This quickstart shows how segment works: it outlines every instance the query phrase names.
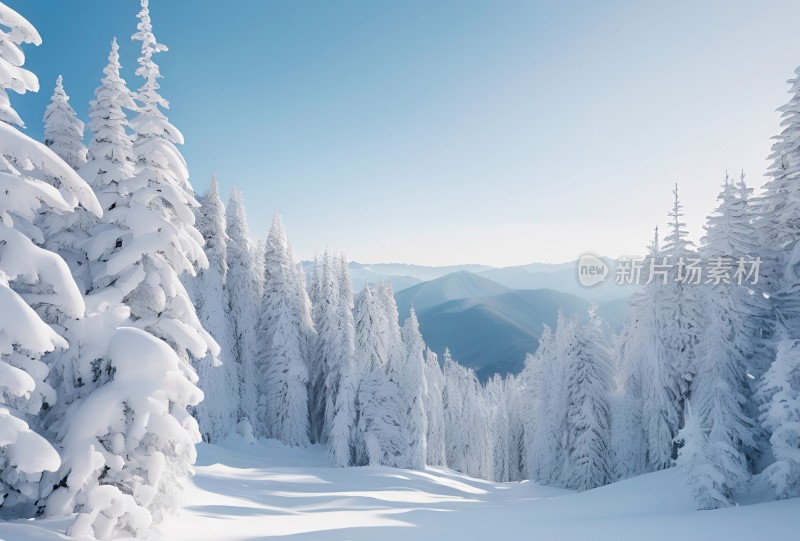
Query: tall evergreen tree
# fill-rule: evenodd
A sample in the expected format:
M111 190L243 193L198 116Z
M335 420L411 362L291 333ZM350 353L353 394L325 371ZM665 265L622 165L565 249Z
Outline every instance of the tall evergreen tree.
M603 334L600 321L593 310L589 322L585 327L576 322L570 326L576 334L567 358L567 377L568 411L567 415L568 469L569 475L566 483L570 489L584 490L604 485L611 481L610 446L610 420L609 403L612 380L612 370L609 352Z
M232 358L237 363L240 403L239 420L249 423L257 436L266 436L265 432L261 431L256 414L258 407L258 392L257 388L258 374L256 364L260 349L257 341L258 311L263 293L263 255L257 253L251 243L243 199L241 192L235 187L231 190L226 211L226 232L229 239L227 254L227 271L225 287L226 305L226 316L230 329Z
M340 370L343 357L340 323L339 305L340 301L339 284L336 274L335 262L326 251L316 262L310 290L313 297L313 318L317 336L310 360L309 408L311 415L311 424L314 441L326 443L335 409L334 404L338 391L341 376ZM343 442L338 442L336 447L343 451Z
M800 340L783 339L779 342L776 359L762 379L759 392L762 403L761 423L771 434L769 441L775 461L765 469L762 475L769 483L779 499L797 497L800 493Z
M353 314L354 302L348 264L343 255L338 258L338 271L336 275L338 286L337 310L339 351L338 380L335 394L332 398L331 409L325 409L329 413L328 452L330 461L333 466L346 466L354 463L356 458L355 431L357 424L357 403L359 379L355 358L355 323Z
M485 392L489 418L490 437L492 444L492 462L493 481L506 482L511 480L512 472L512 455L511 424L508 403L509 394L505 386L505 380L498 374L496 374L485 383Z
M390 287L382 285L375 290L369 286L365 286L356 305L356 354L357 364L363 372L358 398L359 410L357 448L357 462L361 464L381 465L409 468L415 467L411 460L409 431L404 422L407 412L404 402L401 368L403 348L396 306Z
M135 132L133 177L126 177L123 144L114 150L102 140L97 154L114 160L118 179L105 175L97 168L98 195L106 211L102 221L93 231L86 249L92 271L92 283L87 303L101 311L115 311L121 306L128 318L115 324L121 327L105 336L103 355L96 359L96 379L93 390L74 405L57 435L65 450L64 478L47 500L49 505L79 512L71 532L75 535L109 537L117 529L144 536L151 522L157 524L178 508L181 489L180 479L190 473L195 456L194 444L201 440L197 425L186 410L203 398L196 386L197 376L188 360L218 354L218 346L200 323L179 277L207 264L200 233L194 228L194 199L185 163L175 145L183 139L159 109L168 103L157 93L159 72L152 55L166 50L153 36L147 1L143 0L134 40L143 42L137 73L146 80L138 95L138 115L130 122ZM120 134L121 118L114 116L105 121L110 133Z
M750 390L747 378L746 363L752 351L751 342L757 338L749 334L746 325L751 294L748 284L738 284L732 278L706 284L705 290L706 324L698 350L697 361L697 375L693 382L692 394L700 427L707 431L711 460L724 478L722 490L729 499L737 489L743 487L748 475L746 452L755 449L754 424L747 411ZM738 198L735 187L727 179L719 196L720 203L713 215L709 217L702 253L710 264L734 266L733 261L748 254L741 250L753 248L748 239L749 225L738 222L735 215Z
M524 377L528 387L527 424L525 429L527 465L527 470L531 479L544 484L562 484L566 467L564 438L567 428L566 424L568 403L566 364L566 355L574 335L569 328L572 322L559 313L555 333L545 326L535 355L527 359Z
M630 325L626 325L621 334L616 337L612 349L612 365L615 373L614 386L610 406L611 421L610 430L610 459L613 480L619 480L639 475L647 471L647 445L645 437L644 422L642 410L644 406L642 397L643 379L639 358L631 354L630 343L632 334Z
M427 418L427 433L426 437L427 449L427 455L426 464L433 466L446 466L446 452L444 406L443 402L444 376L436 354L430 350L426 348L426 362L425 369L426 389L424 405Z
M724 487L725 477L712 462L711 452L705 432L701 427L688 402L684 425L675 438L680 447L676 463L679 471L686 479L690 487L692 496L701 510L722 508L730 506L731 502Z
M445 383L443 399L445 416L447 464L451 468L471 476L491 480L493 462L488 410L481 385L473 371L460 365L452 359L450 352L446 349L444 359L444 369Z
M307 337L304 331L305 319L303 297L308 297L300 281L280 215L276 214L267 239L267 250L265 256L265 291L260 314L258 340L263 352L260 358L260 372L264 375L259 407L260 421L266 428L266 433L288 445L303 447L310 443L307 387L308 381L308 367L305 355Z
M669 214L672 219L668 233L664 240L663 253L667 258L670 268L667 283L662 286L660 309L662 313L663 339L667 354L667 362L676 386L680 388L679 411L682 416L682 405L688 394L688 386L696 371L695 360L696 348L702 328L701 299L701 289L693 283L691 261L699 259L693 243L687 239L688 233L685 223L681 221L683 214L683 206L679 200L677 184L673 191L674 200L673 207Z
M62 76L58 75L55 88L50 102L45 111L43 119L44 127L45 145L49 147L71 167L76 170L85 164L87 160L87 147L83 144L84 132L84 124L77 116L74 110L69 103L69 98L64 89Z
M55 254L36 245L43 240L42 232L34 223L41 208L54 213L70 213L79 204L97 216L101 210L88 185L50 149L26 136L13 125L23 126L22 120L10 104L8 89L20 93L39 90L35 75L23 68L24 56L20 44L41 44L41 36L27 20L4 4L0 4L0 38L4 45L0 50L3 67L0 77L0 136L4 144L0 158L0 173L3 195L0 199L0 327L0 431L3 435L3 443L0 447L0 505L4 510L15 508L20 516L31 516L35 509L33 505L38 496L42 472L57 470L60 464L59 455L47 441L33 430L40 410L49 408L57 401L52 387L46 381L49 367L41 361L44 354L57 348L66 348L68 343L38 315L53 309L75 319L84 314L85 304L66 264ZM38 179L46 176L61 178L61 191Z
M778 109L781 114L781 133L775 137L770 156L771 163L767 172L769 179L764 185L761 197L757 200L758 214L757 224L762 245L761 255L765 258L765 286L769 292L780 297L791 275L786 274L791 252L794 248L800 235L800 157L800 66L795 71L795 77L789 80L791 97L788 103Z
M239 414L239 378L236 361L230 358L232 348L231 329L226 317L225 309L227 302L225 288L227 273L227 252L229 239L226 233L225 210L218 192L217 177L212 177L209 192L205 195L197 212L197 227L205 241L205 252L210 266L197 272L197 276L190 279L195 289L194 304L203 327L213 336L220 348L219 360L210 354L199 361L198 368L199 386L204 393L204 400L193 410L205 441L215 442L228 436L236 425Z
M426 361L425 356L426 347L419 329L419 323L413 307L402 329L402 337L405 348L402 365L399 371L401 378L401 389L406 410L406 416L404 422L408 428L408 461L413 469L423 469L427 458L427 419L424 404L427 387L425 376Z

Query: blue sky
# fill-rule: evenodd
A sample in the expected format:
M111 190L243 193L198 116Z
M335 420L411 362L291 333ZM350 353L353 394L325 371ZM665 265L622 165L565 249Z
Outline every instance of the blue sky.
M650 2L413 0L403 1L266 1L150 0L155 34L171 51L157 56L163 72L162 92L172 104L168 116L186 135L185 153L195 188L202 193L214 171L225 194L234 183L244 192L253 235L264 236L274 210L283 213L297 257L307 258L323 248L342 250L354 261L444 264L473 262L497 265L567 261L588 250L613 256L643 252L654 225L666 223L673 183L679 182L690 228L698 239L705 216L711 211L725 170L745 169L754 185L762 184L771 137L779 130L776 109L788 99L786 81L800 62L800 42L796 37L800 1ZM40 77L42 92L12 98L33 137L41 138L41 117L57 75L61 73L72 104L83 118L106 61L111 37L118 36L129 87L140 85L133 73L137 49L128 37L135 29L136 0L7 0L9 4L36 25L45 41L40 48L27 47L27 66Z

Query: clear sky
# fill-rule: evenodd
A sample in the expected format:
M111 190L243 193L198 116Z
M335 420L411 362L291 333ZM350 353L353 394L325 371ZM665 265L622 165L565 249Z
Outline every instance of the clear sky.
M654 225L666 223L673 183L679 182L690 228L698 239L706 215L712 210L724 172L745 169L754 185L762 184L771 136L778 132L777 108L788 100L786 81L800 62L800 2L763 0L646 2L414 0L270 1L150 0L155 34L171 51L157 56L163 74L162 91L172 104L168 116L186 135L185 153L195 190L203 192L215 171L225 194L234 183L244 192L253 235L264 237L274 210L283 213L297 257L308 258L321 249L343 250L354 261L432 264L479 263L501 265L572 260L584 250L613 256L643 252ZM45 43L39 48L27 47L28 66L41 78L41 93L12 98L33 137L42 137L41 117L57 75L61 73L72 104L83 118L106 61L111 37L119 36L128 86L140 86L133 73L137 49L128 37L135 31L136 0L5 0L38 27Z

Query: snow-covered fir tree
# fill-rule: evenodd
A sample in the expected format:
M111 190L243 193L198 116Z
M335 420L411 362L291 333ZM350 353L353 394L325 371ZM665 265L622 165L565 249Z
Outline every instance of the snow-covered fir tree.
M82 293L88 291L91 280L85 245L96 219L91 213L83 209L76 209L76 212L65 215L54 215L48 212L42 212L38 221L45 238L44 245L49 249L59 254L67 263ZM92 173L86 174L82 167L86 164L88 157L87 148L83 145L84 123L78 119L68 100L62 84L62 77L59 75L54 93L44 115L45 143L91 183ZM109 69L116 69L116 76L119 80L119 67L116 40L114 40L109 58ZM90 105L90 124L95 123L96 99ZM60 179L51 176L43 178L58 189L61 183ZM130 108L134 107L128 96ZM125 88L125 96L129 93Z
M693 499L701 510L714 509L731 506L731 503L724 487L725 477L712 462L712 453L705 433L692 411L691 406L687 403L684 425L675 438L679 448L676 463L679 471L688 482Z
M131 95L119 73L120 68L118 46L114 39L102 80L89 107L90 119L89 128L92 133L87 162L78 172L94 188L104 211L113 210L118 203L124 204L115 186L133 177L132 141L128 133L128 123L124 109L136 109ZM119 301L111 303L96 294L89 297L88 317L68 322L68 338L71 348L63 354L52 354L50 380L58 390L60 407L44 417L49 430L57 433L65 417L63 408L86 395L102 383L96 359L102 358L114 328L127 317L127 311ZM93 283L95 274L102 274L103 262L99 261L97 252L89 255L92 236L107 233L115 236L116 232L91 213L80 208L62 219L49 221L53 234L45 241L57 249L67 262L77 283L83 292L98 291Z
M758 218L755 223L758 230L761 247L760 253L764 259L763 272L764 287L774 301L780 305L788 301L787 297L792 282L797 276L797 263L800 259L792 255L800 235L800 170L800 67L798 67L793 78L789 80L791 97L788 103L780 107L782 132L775 137L769 158L771 162L767 171L768 180L763 187L763 192L756 202Z
M259 406L259 423L264 426L266 433L288 445L303 447L309 444L308 384L307 335L304 328L306 316L303 298L307 296L293 261L292 251L285 233L281 217L276 214L267 239L267 248L265 256L265 290L259 315L258 342L262 352L259 361L262 385Z
M491 479L493 474L492 469L493 462L489 423L489 414L481 385L473 371L458 364L446 349L444 357L444 371L445 383L443 395L446 441L446 459L448 467L475 477Z
M338 297L337 301L338 341L339 361L337 370L338 374L336 392L331 402L330 407L326 406L328 451L330 463L337 468L354 464L356 448L354 431L357 424L357 404L359 377L355 359L355 323L353 314L354 302L352 287L348 264L344 256L340 256L338 260L334 257L334 267L339 269L336 274Z
M405 348L402 365L399 370L401 378L401 389L406 410L405 422L408 433L408 461L413 469L423 469L427 458L427 417L425 411L425 396L427 392L427 386L425 376L426 364L425 353L426 347L419 328L419 323L413 306L408 318L402 328L402 337Z
M684 379L676 365L674 346L669 346L668 333L674 331L675 321L668 325L666 321L668 317L677 317L667 306L667 289L675 278L670 272L673 261L660 246L657 227L642 271L647 275L646 283L628 300L631 307L631 338L627 350L640 366L639 372L649 376L642 379L641 392L649 468L660 469L671 466L673 457L673 441L681 422ZM685 234L677 216L673 234L677 234L679 239ZM684 354L678 348L677 353L682 360Z
M57 399L52 387L47 383L48 366L41 361L44 354L57 348L68 348L67 342L36 313L54 309L67 317L78 318L84 314L85 304L65 262L57 255L38 246L43 240L42 232L34 223L43 207L54 213L70 213L79 205L99 216L102 212L88 185L53 151L23 134L13 126L24 126L21 119L11 105L7 90L21 93L38 90L38 82L35 75L23 68L24 60L21 44L41 45L41 38L35 28L23 17L5 5L0 3L0 36L4 45L0 51L3 68L0 75L0 138L4 142L0 162L4 195L0 200L0 319L0 431L3 435L0 447L0 513L12 510L16 516L32 516L39 493L39 482L43 472L57 470L61 464L58 453L44 438L33 430L38 422L37 414L52 407ZM61 178L60 190L42 181L42 177Z
M710 458L723 477L722 492L730 499L735 491L743 487L748 478L747 453L756 447L754 424L747 411L750 389L747 377L746 364L752 349L750 345L756 337L749 335L745 325L751 295L748 284L737 284L735 279L722 276L706 283L705 294L706 325L697 350L697 373L692 386L692 398L698 423L707 432ZM748 224L738 223L733 215L738 198L735 187L727 178L718 199L720 203L713 215L708 218L707 232L701 252L711 268L730 268L731 275L738 259L748 255L741 250L754 248L747 241Z
M612 479L616 481L642 474L647 470L647 447L644 428L641 367L638 362L639 358L632 355L630 349L631 327L627 324L621 334L615 337L611 350L612 365L614 370L614 385L610 400L610 413L611 419L609 449Z
M510 481L512 476L512 457L511 424L508 406L508 393L506 387L506 381L498 374L496 374L485 383L485 393L489 418L490 436L492 444L492 464L493 480L500 482Z
M212 335L220 347L219 360L209 354L198 363L199 386L204 394L204 400L193 410L205 441L214 442L225 438L232 432L239 419L239 378L236 361L229 356L233 349L231 331L225 309L227 302L225 287L227 276L227 254L229 239L226 232L225 209L218 192L217 177L212 177L209 192L203 197L201 205L197 212L197 227L205 241L205 251L209 264L208 268L198 271L197 276L190 278L194 291L194 304L203 327Z
M777 498L781 499L800 496L800 341L786 338L780 341L775 360L761 381L759 392L762 403L761 416L762 425L771 433L769 441L775 461L766 468L762 475L770 484Z
M444 376L436 354L426 347L426 358L425 371L426 389L424 405L427 421L427 433L426 437L427 451L426 464L434 466L446 466L446 452L444 406L443 402Z
M526 461L525 432L526 425L525 420L525 385L521 377L509 375L505 380L506 405L509 421L509 481L520 481L528 478Z
M695 360L696 348L702 328L703 320L701 311L702 299L701 288L696 287L692 272L692 264L698 257L692 242L687 239L689 234L685 223L681 221L683 214L683 206L680 202L677 184L673 191L673 207L669 214L671 221L668 233L665 237L662 252L666 257L670 268L666 283L662 287L659 309L662 313L663 339L667 354L667 363L675 382L681 393L679 401L679 414L682 415L682 404L688 394L688 386L696 371Z
M50 102L45 111L43 119L44 127L45 145L49 147L71 167L76 170L85 164L87 160L87 149L83 142L85 125L77 116L74 110L69 103L69 97L66 93L63 86L63 79L60 74L56 81L56 85Z
M311 419L312 440L324 443L327 439L335 408L334 403L337 396L341 374L342 362L347 362L343 357L340 323L339 306L340 302L339 283L335 267L335 260L326 252L316 260L309 290L310 298L312 302L312 316L317 336L310 358L309 367L310 378L309 391L309 407ZM344 442L339 441L335 446L337 452L344 452ZM338 464L342 459L338 457L332 457Z
M567 380L568 406L566 427L568 473L566 484L570 489L585 490L606 484L611 481L610 446L610 420L609 403L612 380L612 370L610 357L599 319L593 311L588 324L584 326L576 322L569 326L576 333L567 354Z
M569 328L571 322L559 314L555 332L546 327L541 336L536 354L527 358L525 369L522 376L527 389L525 401L526 427L525 425L526 469L531 479L544 484L560 484L565 463L563 437L566 432L568 397L566 385L566 353L569 349L573 334Z
M357 445L356 449L357 463L409 468L413 467L409 428L405 422L407 410L403 388L402 364L404 354L395 301L389 286L382 285L375 289L365 286L358 298L355 310L356 338L356 363L363 375L361 380L358 397Z
M48 510L77 511L77 519L70 530L73 535L107 538L117 529L144 536L151 524L158 524L180 504L180 479L190 473L200 435L186 408L198 404L203 395L195 385L197 376L188 359L218 353L218 346L202 326L178 276L207 265L199 232L193 227L195 202L184 160L174 145L183 139L158 108L168 104L157 92L159 71L151 56L167 49L154 40L147 1L143 1L135 39L143 43L137 73L146 81L137 96L139 113L131 122L135 132L133 176L129 176L124 128L124 98L120 82L107 70L103 93L98 92L94 119L108 135L95 134L97 163L86 165L106 214L93 231L87 249L93 279L86 303L98 312L106 312L114 330L96 338L103 351L93 364L93 390L72 405L57 434L64 451L63 477L48 498ZM112 165L111 174L102 165L103 159Z
M226 232L229 239L227 253L227 270L225 286L225 317L230 328L231 346L230 358L236 363L239 382L239 421L248 423L257 436L266 436L266 432L261 431L256 415L258 408L257 371L256 362L260 350L257 341L258 311L263 293L263 253L257 253L251 242L242 193L234 186L230 193L226 211Z

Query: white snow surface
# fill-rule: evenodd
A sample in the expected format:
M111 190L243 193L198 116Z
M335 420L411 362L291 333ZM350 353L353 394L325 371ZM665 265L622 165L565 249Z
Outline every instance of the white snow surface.
M696 511L688 489L674 468L641 476L582 493L540 486L532 482L495 483L474 479L444 468L429 467L423 472L382 467L328 468L325 452L319 445L304 449L286 447L272 439L251 444L237 436L217 445L199 444L195 478L186 483L186 500L179 516L164 523L153 538L163 541L261 541L280 539L326 541L363 540L527 540L531 539L640 541L724 539L728 541L762 539L795 539L800 521L800 498L760 503L761 497L753 494L743 506L710 511ZM0 523L0 541L37 541L71 540L62 533L71 521L65 518Z

